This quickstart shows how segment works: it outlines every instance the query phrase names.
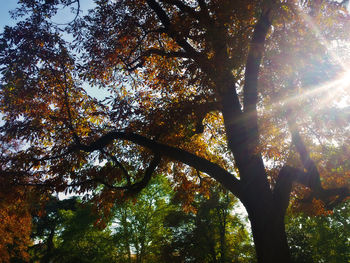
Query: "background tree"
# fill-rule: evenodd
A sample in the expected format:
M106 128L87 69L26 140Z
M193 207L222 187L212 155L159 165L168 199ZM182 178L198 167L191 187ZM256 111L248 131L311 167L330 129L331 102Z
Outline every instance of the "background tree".
M116 204L104 225L105 229L98 227L100 221L98 215L92 213L92 205L83 205L77 198L58 200L53 197L47 203L42 214L33 218L32 241L34 245L30 247L30 260L34 262L73 262L143 262L147 263L156 262L254 262L254 253L252 244L245 226L239 218L232 215L235 202L228 192L223 192L218 186L214 187L209 196L196 195L192 211L184 212L181 197L174 195L166 178L159 176L150 182L149 187L141 191L136 200L130 200L122 203Z
M161 244L171 236L168 230L163 226L165 217L174 207L169 203L172 193L169 184L166 178L159 176L151 181L149 186L141 192L135 201L131 200L122 204L117 204L113 212L113 218L114 226L112 227L116 244L119 249L120 262L135 262L139 263L146 262L159 262L160 248Z
M349 204L346 202L335 209L333 214L326 214L315 216L311 216L306 214L288 215L287 220L286 227L288 235L288 239L291 249L294 261L295 263L310 262L346 262L350 260L349 243L349 222Z
M241 219L232 215L236 201L226 192L221 191L220 188L214 188L211 192L210 197L197 196L194 205L194 212L185 213L178 205L177 209L170 212L165 219L165 226L171 230L171 236L162 246L162 262L245 262L254 262L255 256L249 235ZM179 200L174 199L173 202L179 202Z
M41 214L33 217L32 241L34 245L30 247L29 251L31 255L30 262L97 262L113 262L117 259L116 250L111 232L107 229L105 230L98 228L95 224L98 218L96 214L93 213L91 204L83 206L76 198L62 200L52 197L46 204L45 208Z
M343 62L334 54L346 38L349 16L342 2L328 0L316 1L276 1L272 0L226 1L129 0L121 1L98 0L88 16L79 18L80 1L57 0L52 2L41 0L23 0L14 16L21 19L14 28L6 27L0 42L1 84L0 107L4 121L0 131L3 153L0 160L2 176L14 175L13 182L22 185L37 185L57 191L71 190L80 194L102 188L92 193L98 200L97 207L108 212L116 201L138 192L147 185L154 170L172 175L173 186L189 204L196 191L207 191L206 177L212 177L240 199L248 212L259 262L291 262L284 225L284 218L294 182L298 182L310 190L304 197L304 201L317 199L322 208L331 209L349 195L349 171L344 164L349 147L348 122L332 122L332 113L342 112L338 105L331 102L333 87L347 100L349 90L342 85L346 77L340 75L344 70ZM53 23L51 19L58 11L58 7L74 5L77 18L66 27ZM342 145L343 149L337 153L338 171L327 166L329 154L320 158L323 146ZM83 85L106 89L111 95L102 102L89 96ZM319 86L310 87L311 82Z
M57 248L54 256L50 258L55 262L81 262L92 263L113 262L117 262L117 256L116 249L111 231L107 228L103 229L96 227L95 223L97 219L95 213L94 215L91 209L82 208L84 209L79 209L74 213L70 210L64 211L66 210L61 211L62 216L65 220L63 232L57 236Z
M46 203L44 208L42 207L37 207L36 211L32 218L33 222L33 227L31 236L35 243L31 248L32 254L37 255L41 262L49 262L54 256L56 252L56 247L54 243L55 242L54 238L58 236L57 235L63 228L64 219L60 213L61 210L75 210L77 199L69 199L60 201L55 197L51 197ZM35 259L35 255L33 258Z

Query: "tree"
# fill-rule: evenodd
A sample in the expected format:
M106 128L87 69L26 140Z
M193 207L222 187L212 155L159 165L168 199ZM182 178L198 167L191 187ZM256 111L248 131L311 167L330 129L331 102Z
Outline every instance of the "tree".
M31 262L87 262L91 263L106 262L114 262L116 259L116 249L114 245L112 233L109 229L101 229L95 226L97 215L92 212L92 206L88 205L82 206L78 199L74 198L62 200L58 200L56 197L52 197L45 205L43 213L33 217L33 221L32 240L34 244L29 250Z
M237 201L228 193L217 187L214 187L211 192L210 197L196 196L194 205L195 211L186 213L177 205L178 209L172 211L166 216L164 225L172 232L170 237L162 246L162 258L161 262L218 262L222 263L231 262L254 262L255 257L250 238L246 229L240 218L231 214L235 210L234 205ZM172 202L175 203L180 201L175 198Z
M294 261L295 263L310 262L348 262L350 258L349 245L349 205L348 202L337 207L333 214L326 214L315 216L304 214L288 215L287 220L286 227L288 235L288 239L291 249Z
M2 77L0 106L4 121L0 131L4 152L1 157L1 176L12 176L16 184L46 187L56 191L68 190L83 193L97 189L98 207L108 211L116 200L136 193L146 186L155 170L173 175L174 187L189 202L193 197L193 192L206 190L205 181L210 176L239 198L247 210L251 224L258 262L291 262L284 225L284 219L294 181L310 189L302 195L305 202L315 200L325 209L331 209L349 195L349 170L345 160L349 149L347 113L331 100L334 89L346 99L349 91L342 86L344 68L341 59L333 54L346 46L349 16L343 2L327 0L286 1L264 0L234 1L198 0L194 1L160 0L96 1L96 6L87 16L79 18L80 1L63 0L23 0L15 16L22 19L12 28L6 27L2 36L0 58ZM76 18L65 27L51 21L60 8L75 5ZM103 102L86 94L87 85L104 89L111 94ZM332 146L339 147L335 170L328 167L328 155L322 157L322 151Z
M55 197L50 197L49 200L46 200L44 207L37 207L35 212L32 216L33 226L32 230L31 237L35 244L29 249L32 251L32 260L40 259L41 262L50 262L54 255L56 254L54 240L58 232L62 229L62 225L64 222L64 218L60 214L60 210L75 210L75 208L77 201L76 199L69 199L60 201Z
M174 209L169 203L171 196L171 191L169 183L166 178L159 176L150 182L149 186L141 192L137 198L136 202L131 200L122 204L116 204L112 215L114 223L113 229L116 246L119 248L119 262L134 262L138 263L147 262L159 262L161 244L170 237L170 234L163 225L164 219L170 211Z
M50 259L54 262L80 262L93 263L112 262L116 262L117 257L116 248L113 241L111 230L98 228L94 223L96 222L96 214L93 214L91 209L84 208L76 209L76 213L71 210L64 211L66 210L61 211L62 216L65 220L62 233L59 234L57 240L57 247L54 256Z

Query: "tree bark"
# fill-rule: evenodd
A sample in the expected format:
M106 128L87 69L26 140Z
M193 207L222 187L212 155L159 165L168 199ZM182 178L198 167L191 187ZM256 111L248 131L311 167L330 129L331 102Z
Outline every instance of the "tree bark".
M259 156L253 156L248 167L245 167L244 171L248 171L250 174L244 176L245 180L244 185L244 192L240 199L247 210L251 226L257 258L259 263L291 263L291 258L285 228L284 220L286 208L281 202L279 192L273 192L267 182L264 167L262 167L259 160Z
M280 211L276 206L273 201L268 204L263 200L269 199L269 197L265 198L261 195L260 198L250 198L250 200L242 201L247 210L251 226L257 257L259 263L290 263L291 259L289 247L287 242L287 238L285 230L284 217L285 213ZM246 196L251 195L248 190Z
M261 215L257 213L250 214L249 217L251 224L257 257L259 263L281 263L279 262L287 263L291 262L290 253L286 235L285 230L284 222L283 218L275 217L276 215L272 213L268 215L266 210L265 215Z

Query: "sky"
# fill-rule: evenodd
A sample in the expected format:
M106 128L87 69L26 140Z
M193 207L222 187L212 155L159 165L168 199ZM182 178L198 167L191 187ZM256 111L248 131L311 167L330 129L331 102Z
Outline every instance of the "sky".
M13 25L15 24L15 20L11 19L11 17L9 13L9 11L14 9L18 6L17 5L18 0L0 0L0 32L2 32L5 25ZM57 23L66 23L71 21L74 17L75 16L71 14L67 15L68 12L63 12L58 13L60 14L55 18L55 19ZM83 12L83 15L87 14L87 10L93 6L94 5L93 0L81 0L81 8Z
M1 32L5 25L12 25L14 24L13 21L10 16L9 11L14 9L17 5L17 0L0 0L0 24Z

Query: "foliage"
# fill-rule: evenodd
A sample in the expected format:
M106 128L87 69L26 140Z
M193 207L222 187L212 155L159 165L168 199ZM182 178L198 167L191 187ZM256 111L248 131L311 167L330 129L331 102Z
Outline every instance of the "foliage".
M195 212L187 213L180 209L172 211L168 214L165 220L165 224L171 231L171 238L164 243L162 249L162 262L254 262L255 256L249 235L244 224L239 217L232 215L237 207L234 206L236 202L229 193L223 192L219 189L214 189L208 199L197 195L195 207Z
M31 236L35 243L31 248L31 252L44 262L48 262L52 258L55 253L55 246L54 242L58 232L63 229L64 219L59 212L62 210L75 210L77 199L69 199L61 201L54 197L52 197L44 203L44 207L38 207L37 209L38 211L32 216L33 226L32 232ZM37 259L34 255L33 259Z
M74 213L71 211L62 211L62 217L66 220L64 229L57 239L57 248L55 252L55 256L51 258L55 262L81 262L92 263L115 262L116 258L115 247L111 233L109 230L101 230L94 225L96 218L89 209L79 209Z
M33 217L32 239L35 245L30 248L31 260L35 262L134 262L142 263L163 262L228 262L253 262L254 256L253 248L244 224L238 217L232 216L235 202L232 196L216 187L212 192L209 198L197 195L193 212L184 212L181 204L182 200L175 196L166 178L159 176L152 180L149 187L143 190L135 200L131 200L115 205L104 230L97 226L98 215L92 213L92 207L88 205L84 207L76 198L61 200L52 197L47 203L43 215Z
M349 262L350 258L349 245L350 228L349 215L350 210L349 201L336 208L332 215L326 215L312 216L303 214L293 215L289 215L286 226L290 245L293 258L295 263L332 262Z
M30 246L30 260L44 262L146 262L255 262L255 256L246 224L233 213L237 212L236 201L230 194L213 185L210 197L196 196L192 211L184 212L181 203L184 201L170 190L169 182L163 177L159 176L156 180L152 180L150 187L143 190L136 200L117 204L105 229L98 228L96 224L98 216L92 213L91 206L82 207L76 198L58 201L55 197L46 204L44 212L39 217L36 213L33 218L32 241L35 245ZM294 262L347 262L350 256L348 251L349 241L349 204L345 203L335 209L334 213L315 216L298 213L289 213L286 224L289 244ZM22 231L15 231L17 237L23 237ZM20 251L6 248L5 252L14 251ZM26 247L22 247L22 252L26 253ZM12 263L15 258L12 253Z
M158 262L161 244L171 236L164 226L164 219L173 208L169 203L172 193L170 189L169 182L164 178L159 176L150 182L150 186L143 190L139 195L137 200L126 202L122 204L117 204L113 212L113 223L111 227L113 229L115 244L118 249L119 262L131 262L133 256L136 262Z
M93 214L91 206L82 207L76 198L61 200L54 198L47 202L43 215L33 217L33 227L32 238L35 244L30 248L31 258L34 262L109 262L113 262L115 249L113 245L113 239L110 232L101 230L94 225L97 219L96 215Z
M189 205L197 192L208 193L210 186L207 178L213 178L241 200L248 212L259 262L290 262L289 251L284 228L284 217L292 193L293 201L300 199L316 205L311 208L320 212L330 210L349 196L349 169L346 161L350 146L348 114L337 102L349 105L349 90L345 83L348 77L342 54L347 47L350 16L345 6L346 1L318 0L241 0L237 1L197 0L122 0L118 1L96 0L94 8L84 17L79 16L80 0L22 0L18 9L12 14L20 21L13 27L6 27L0 39L1 88L0 93L0 108L4 122L0 129L1 152L0 163L0 176L10 178L10 184L39 186L50 191L67 191L86 194L85 198L93 198L98 209L108 216L114 204L138 193L148 184L155 169L170 176L175 189ZM60 25L51 21L61 6L68 7L75 6L76 18L68 25ZM87 93L90 88L100 88L110 94L103 100L98 100ZM328 150L340 145L341 149L328 154ZM295 182L304 187L293 188ZM328 167L331 160L338 161Z
M7 189L3 187L2 181L0 181L0 252L0 263L7 263L16 260L26 260L30 257L27 252L28 247L31 243L30 239L31 227L31 223L30 206L27 199L28 195L27 191L16 187L10 188L6 185Z

